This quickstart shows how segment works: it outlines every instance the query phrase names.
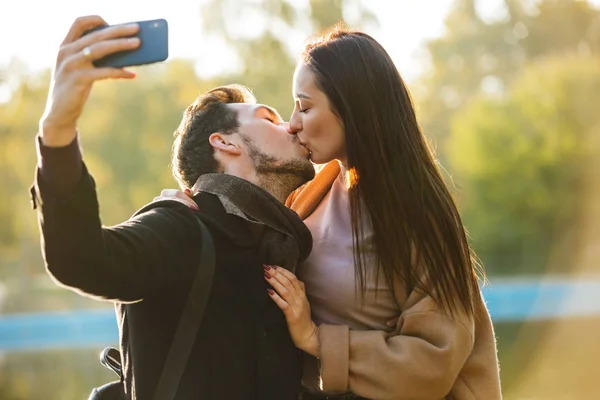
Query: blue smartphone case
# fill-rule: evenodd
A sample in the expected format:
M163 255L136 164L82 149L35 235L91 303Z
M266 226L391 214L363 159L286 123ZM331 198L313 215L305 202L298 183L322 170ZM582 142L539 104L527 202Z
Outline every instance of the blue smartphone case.
M138 49L115 53L94 61L93 64L97 67L113 67L118 68L143 65L164 61L168 58L168 25L166 19L158 19L154 20L142 21L135 22L139 25L139 29L135 36L140 38L140 45ZM108 26L102 26L86 32L87 34L99 29L103 29Z

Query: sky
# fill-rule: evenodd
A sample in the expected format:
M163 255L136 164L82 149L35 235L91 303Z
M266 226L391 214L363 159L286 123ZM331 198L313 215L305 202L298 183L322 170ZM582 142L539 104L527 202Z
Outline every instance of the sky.
M74 19L80 15L99 14L111 24L149 19L164 18L169 22L169 58L186 58L195 60L199 76L209 76L221 72L233 61L221 42L210 38L202 33L200 13L200 6L205 0L172 0L168 1L116 0L30 0L10 1L4 0L0 6L0 66L6 66L16 58L25 63L29 72L51 67L58 47ZM379 19L380 27L366 31L373 36L387 49L405 79L409 82L419 76L426 64L422 45L427 40L444 34L444 20L454 0L362 0ZM502 0L478 0L477 7L481 16L488 19L501 18L503 14ZM241 28L250 31L257 29L260 22L249 17ZM290 38L291 51L300 51L304 38ZM301 8L308 0L294 0ZM600 6L600 0L590 1ZM215 59L222 63L215 63Z

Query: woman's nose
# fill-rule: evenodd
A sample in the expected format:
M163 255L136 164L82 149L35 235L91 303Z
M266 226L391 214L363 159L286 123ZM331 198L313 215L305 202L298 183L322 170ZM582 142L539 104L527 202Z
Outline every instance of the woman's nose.
M298 112L294 111L291 116L290 118L289 125L290 130L289 128L290 133L295 134L301 131L302 130L302 126L300 117Z

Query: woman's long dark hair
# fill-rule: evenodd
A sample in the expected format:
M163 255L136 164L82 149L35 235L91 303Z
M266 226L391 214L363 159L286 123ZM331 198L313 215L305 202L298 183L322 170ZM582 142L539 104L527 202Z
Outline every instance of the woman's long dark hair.
M366 269L363 216L369 217L373 231L373 249L376 259L377 273L383 273L391 289L395 278L400 278L408 290L420 290L431 295L450 315L462 309L469 315L473 315L478 294L477 270L479 265L468 243L467 236L455 203L442 177L427 141L418 125L410 94L393 62L383 47L366 33L350 31L339 24L308 43L303 53L303 62L315 74L316 84L328 97L332 111L338 116L345 130L347 161L354 183L350 190L350 202L356 276L363 293L365 289Z

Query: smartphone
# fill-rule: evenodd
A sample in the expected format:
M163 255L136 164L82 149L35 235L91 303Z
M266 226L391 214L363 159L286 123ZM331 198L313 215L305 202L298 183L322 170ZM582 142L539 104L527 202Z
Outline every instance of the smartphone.
M99 67L112 67L119 68L143 65L164 61L168 58L168 22L164 19L151 20L134 22L139 25L139 29L136 34L131 37L140 37L140 46L136 49L114 53L97 60L93 62L94 66ZM110 26L106 25L89 30L84 35Z

